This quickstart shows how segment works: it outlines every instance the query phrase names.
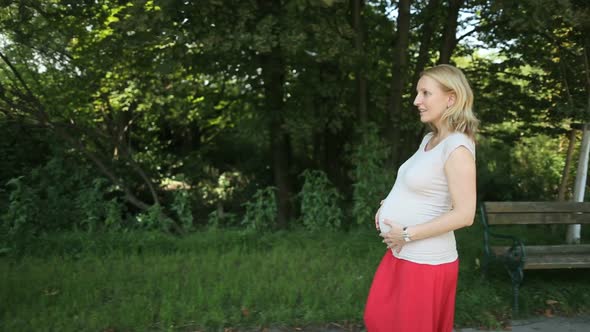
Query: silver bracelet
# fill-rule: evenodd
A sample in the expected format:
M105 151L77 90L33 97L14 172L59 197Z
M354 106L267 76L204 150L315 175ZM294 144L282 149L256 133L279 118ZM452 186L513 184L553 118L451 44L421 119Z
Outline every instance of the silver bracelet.
M406 227L403 227L402 234L403 238L405 242L409 242L413 240L411 238L407 231L407 227L408 229L407 225Z

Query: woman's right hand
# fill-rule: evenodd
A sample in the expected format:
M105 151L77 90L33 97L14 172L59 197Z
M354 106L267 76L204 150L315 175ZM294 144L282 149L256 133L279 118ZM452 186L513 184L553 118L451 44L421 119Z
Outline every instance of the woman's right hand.
M384 201L382 200L380 203L380 207L376 213L375 216L375 226L378 231L380 231L379 222L379 217L380 211Z

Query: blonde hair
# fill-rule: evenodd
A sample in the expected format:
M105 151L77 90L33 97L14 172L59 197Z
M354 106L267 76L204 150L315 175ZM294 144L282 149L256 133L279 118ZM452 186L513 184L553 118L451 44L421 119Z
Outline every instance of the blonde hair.
M479 121L474 114L472 109L474 97L470 86L463 72L454 66L443 64L424 70L419 77L426 76L435 80L446 93L452 93L455 97L455 103L444 111L441 118L451 132L461 132L465 134L475 141L475 136L478 127ZM433 125L429 124L435 135L438 134L438 129Z

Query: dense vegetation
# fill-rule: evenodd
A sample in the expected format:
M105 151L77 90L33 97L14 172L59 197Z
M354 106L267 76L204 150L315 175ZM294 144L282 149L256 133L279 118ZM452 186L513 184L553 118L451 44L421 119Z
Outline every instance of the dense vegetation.
M482 122L478 142L478 195L480 200L556 200L562 183L566 200L572 195L581 131L570 136L571 127L588 122L590 114L590 4L584 0L399 0L261 0L253 1L91 0L0 0L0 252L7 257L3 268L22 263L20 274L35 274L36 250L58 258L44 239L70 234L109 237L160 234L181 239L209 238L212 231L266 236L292 230L294 242L301 234L365 234L371 226L376 207L394 183L396 168L412 154L427 129L419 123L412 101L419 71L438 63L451 63L464 70L476 94L475 112ZM334 316L300 312L297 317L340 319L360 308L348 307ZM564 171L571 136L575 139L571 166ZM215 317L197 324L220 323ZM551 235L560 240L565 234L554 231ZM282 316L278 314L260 320L266 322ZM154 259L167 259L161 252Z

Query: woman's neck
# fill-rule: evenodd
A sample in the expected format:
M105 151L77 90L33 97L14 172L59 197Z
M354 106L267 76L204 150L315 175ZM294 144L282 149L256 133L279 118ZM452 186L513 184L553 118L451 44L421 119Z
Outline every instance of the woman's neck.
M436 126L436 130L434 136L441 139L444 138L450 134L450 132L448 128L439 126Z

